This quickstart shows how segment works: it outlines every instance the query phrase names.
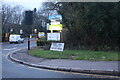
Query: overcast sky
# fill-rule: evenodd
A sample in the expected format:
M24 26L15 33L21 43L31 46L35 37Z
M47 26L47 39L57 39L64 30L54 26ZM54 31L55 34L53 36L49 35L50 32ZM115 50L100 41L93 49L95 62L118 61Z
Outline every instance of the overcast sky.
M27 9L34 10L32 9L37 8L38 9L41 5L41 3L47 1L47 2L52 1L58 1L56 0L3 0L4 2L13 3L16 5L18 4L21 5ZM102 2L100 1L105 2L115 2L120 0L60 0L64 2L70 1L73 2L71 1L76 2L80 2L78 1L83 2L90 2L88 1L92 2L90 1L97 2L95 1Z
M21 5L27 9L34 10L32 9L36 8L38 9L41 5L41 3L45 0L3 0L3 2L6 2L10 4Z

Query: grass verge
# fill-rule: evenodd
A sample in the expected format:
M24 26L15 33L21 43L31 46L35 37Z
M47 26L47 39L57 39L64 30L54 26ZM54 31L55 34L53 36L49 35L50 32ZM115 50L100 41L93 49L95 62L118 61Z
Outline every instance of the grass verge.
M110 52L96 51L88 51L74 50L65 50L62 52L52 51L48 50L34 49L32 50L30 50L29 53L30 55L43 58L54 59L64 59L79 60L85 60L100 61L118 61L119 60L120 62L120 59L118 57L118 52Z

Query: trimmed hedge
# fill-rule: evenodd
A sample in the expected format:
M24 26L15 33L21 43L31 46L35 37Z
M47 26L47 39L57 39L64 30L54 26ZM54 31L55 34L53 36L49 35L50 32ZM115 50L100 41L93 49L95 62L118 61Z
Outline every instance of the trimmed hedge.
M48 41L44 40L37 40L36 42L37 46L44 46L49 44Z
M63 41L53 41L41 40L42 39L36 41L37 46L43 46L50 45L52 42L57 43L59 42L60 43Z

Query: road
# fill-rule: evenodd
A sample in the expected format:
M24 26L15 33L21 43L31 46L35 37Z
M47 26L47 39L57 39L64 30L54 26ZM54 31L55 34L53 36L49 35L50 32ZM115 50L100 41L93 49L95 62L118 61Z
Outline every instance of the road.
M3 43L2 46L2 78L94 78L95 76L94 77L88 74L77 73L67 72L58 71L45 69L37 68L32 67L20 64L12 61L7 58L8 54L9 54L18 50L27 48L27 42L26 42L19 44L15 44ZM35 41L31 41L31 47L37 46L36 45Z

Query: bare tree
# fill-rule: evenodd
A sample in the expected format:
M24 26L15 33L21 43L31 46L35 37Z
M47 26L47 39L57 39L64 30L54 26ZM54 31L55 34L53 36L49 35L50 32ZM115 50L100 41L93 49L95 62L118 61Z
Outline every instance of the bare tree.
M7 27L8 23L12 20L10 20L12 15L11 6L9 5L7 5L3 3L2 6L2 22L3 30L4 28L7 33L8 31L8 25Z
M56 10L56 3L52 2L45 2L41 5L43 6L39 9L40 12L43 16L47 17L53 14L53 13L57 13Z
M22 13L24 8L20 5L17 5L13 7L13 13L12 17L14 25L15 24L20 24L22 19L23 19L23 14Z
M10 28L13 27L15 26L13 25L20 25L21 22L23 17L22 14L22 12L24 8L22 6L18 5L14 6L16 5L5 4L7 3L2 3L2 23L3 29L3 33L7 33L5 32L9 33L10 32Z

